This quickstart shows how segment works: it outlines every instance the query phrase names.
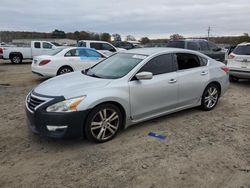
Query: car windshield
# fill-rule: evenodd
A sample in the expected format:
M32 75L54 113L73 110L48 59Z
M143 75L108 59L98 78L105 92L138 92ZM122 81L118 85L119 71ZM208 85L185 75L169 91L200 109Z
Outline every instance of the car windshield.
M238 55L250 55L250 45L240 45L242 46L238 46L234 49L233 53L234 53Z
M107 79L117 79L122 77L126 75L137 65L144 59L148 56L144 55L135 54L125 53L118 53L104 60L100 63L96 65L90 69L84 74L86 74L90 76Z

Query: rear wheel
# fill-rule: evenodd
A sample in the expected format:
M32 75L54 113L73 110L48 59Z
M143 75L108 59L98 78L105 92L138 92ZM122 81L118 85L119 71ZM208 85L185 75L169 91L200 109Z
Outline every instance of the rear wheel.
M218 101L220 93L218 86L215 84L209 84L204 91L204 92L202 96L201 106L202 110L208 111L213 109L216 105Z
M12 55L10 59L13 64L18 64L22 63L22 56L17 54L13 55Z
M65 67L62 67L58 70L57 75L61 75L67 73L73 72L73 69L72 68L68 66L63 66Z
M118 107L112 104L103 104L96 107L92 110L88 116L85 126L85 134L88 139L100 143L108 141L115 137L122 124L122 115Z
M239 80L239 79L231 75L229 77L230 82L238 82Z

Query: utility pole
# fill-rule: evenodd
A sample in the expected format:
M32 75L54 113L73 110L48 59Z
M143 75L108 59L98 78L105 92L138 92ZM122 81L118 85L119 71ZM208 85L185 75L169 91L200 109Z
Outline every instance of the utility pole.
M211 27L209 25L208 30L208 42L210 38Z

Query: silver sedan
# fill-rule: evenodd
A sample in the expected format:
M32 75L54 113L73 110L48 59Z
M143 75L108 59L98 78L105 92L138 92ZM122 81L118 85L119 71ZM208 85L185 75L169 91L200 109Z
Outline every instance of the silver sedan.
M118 131L131 125L154 118L189 108L200 106L201 109L206 111L211 110L215 107L219 99L226 91L229 85L228 69L225 65L206 56L198 52L181 49L169 48L143 48L128 51L116 54L104 60L93 67L86 70L67 74L50 79L41 84L30 92L27 96L26 101L26 112L29 126L33 132L50 137L60 138L67 137L86 136L87 138L96 142L104 142L114 138Z

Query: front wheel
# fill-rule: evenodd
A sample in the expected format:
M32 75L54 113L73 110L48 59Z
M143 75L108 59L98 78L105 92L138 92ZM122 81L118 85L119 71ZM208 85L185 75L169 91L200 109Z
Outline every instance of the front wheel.
M219 97L220 92L218 86L214 84L209 84L211 85L208 85L204 91L203 96L202 94L201 106L202 110L209 111L213 109L216 105L218 103Z
M122 124L122 115L119 108L116 106L112 104L103 104L96 107L92 110L88 116L85 126L85 133L86 137L90 140L92 140L98 143L102 143L110 140L115 137Z

